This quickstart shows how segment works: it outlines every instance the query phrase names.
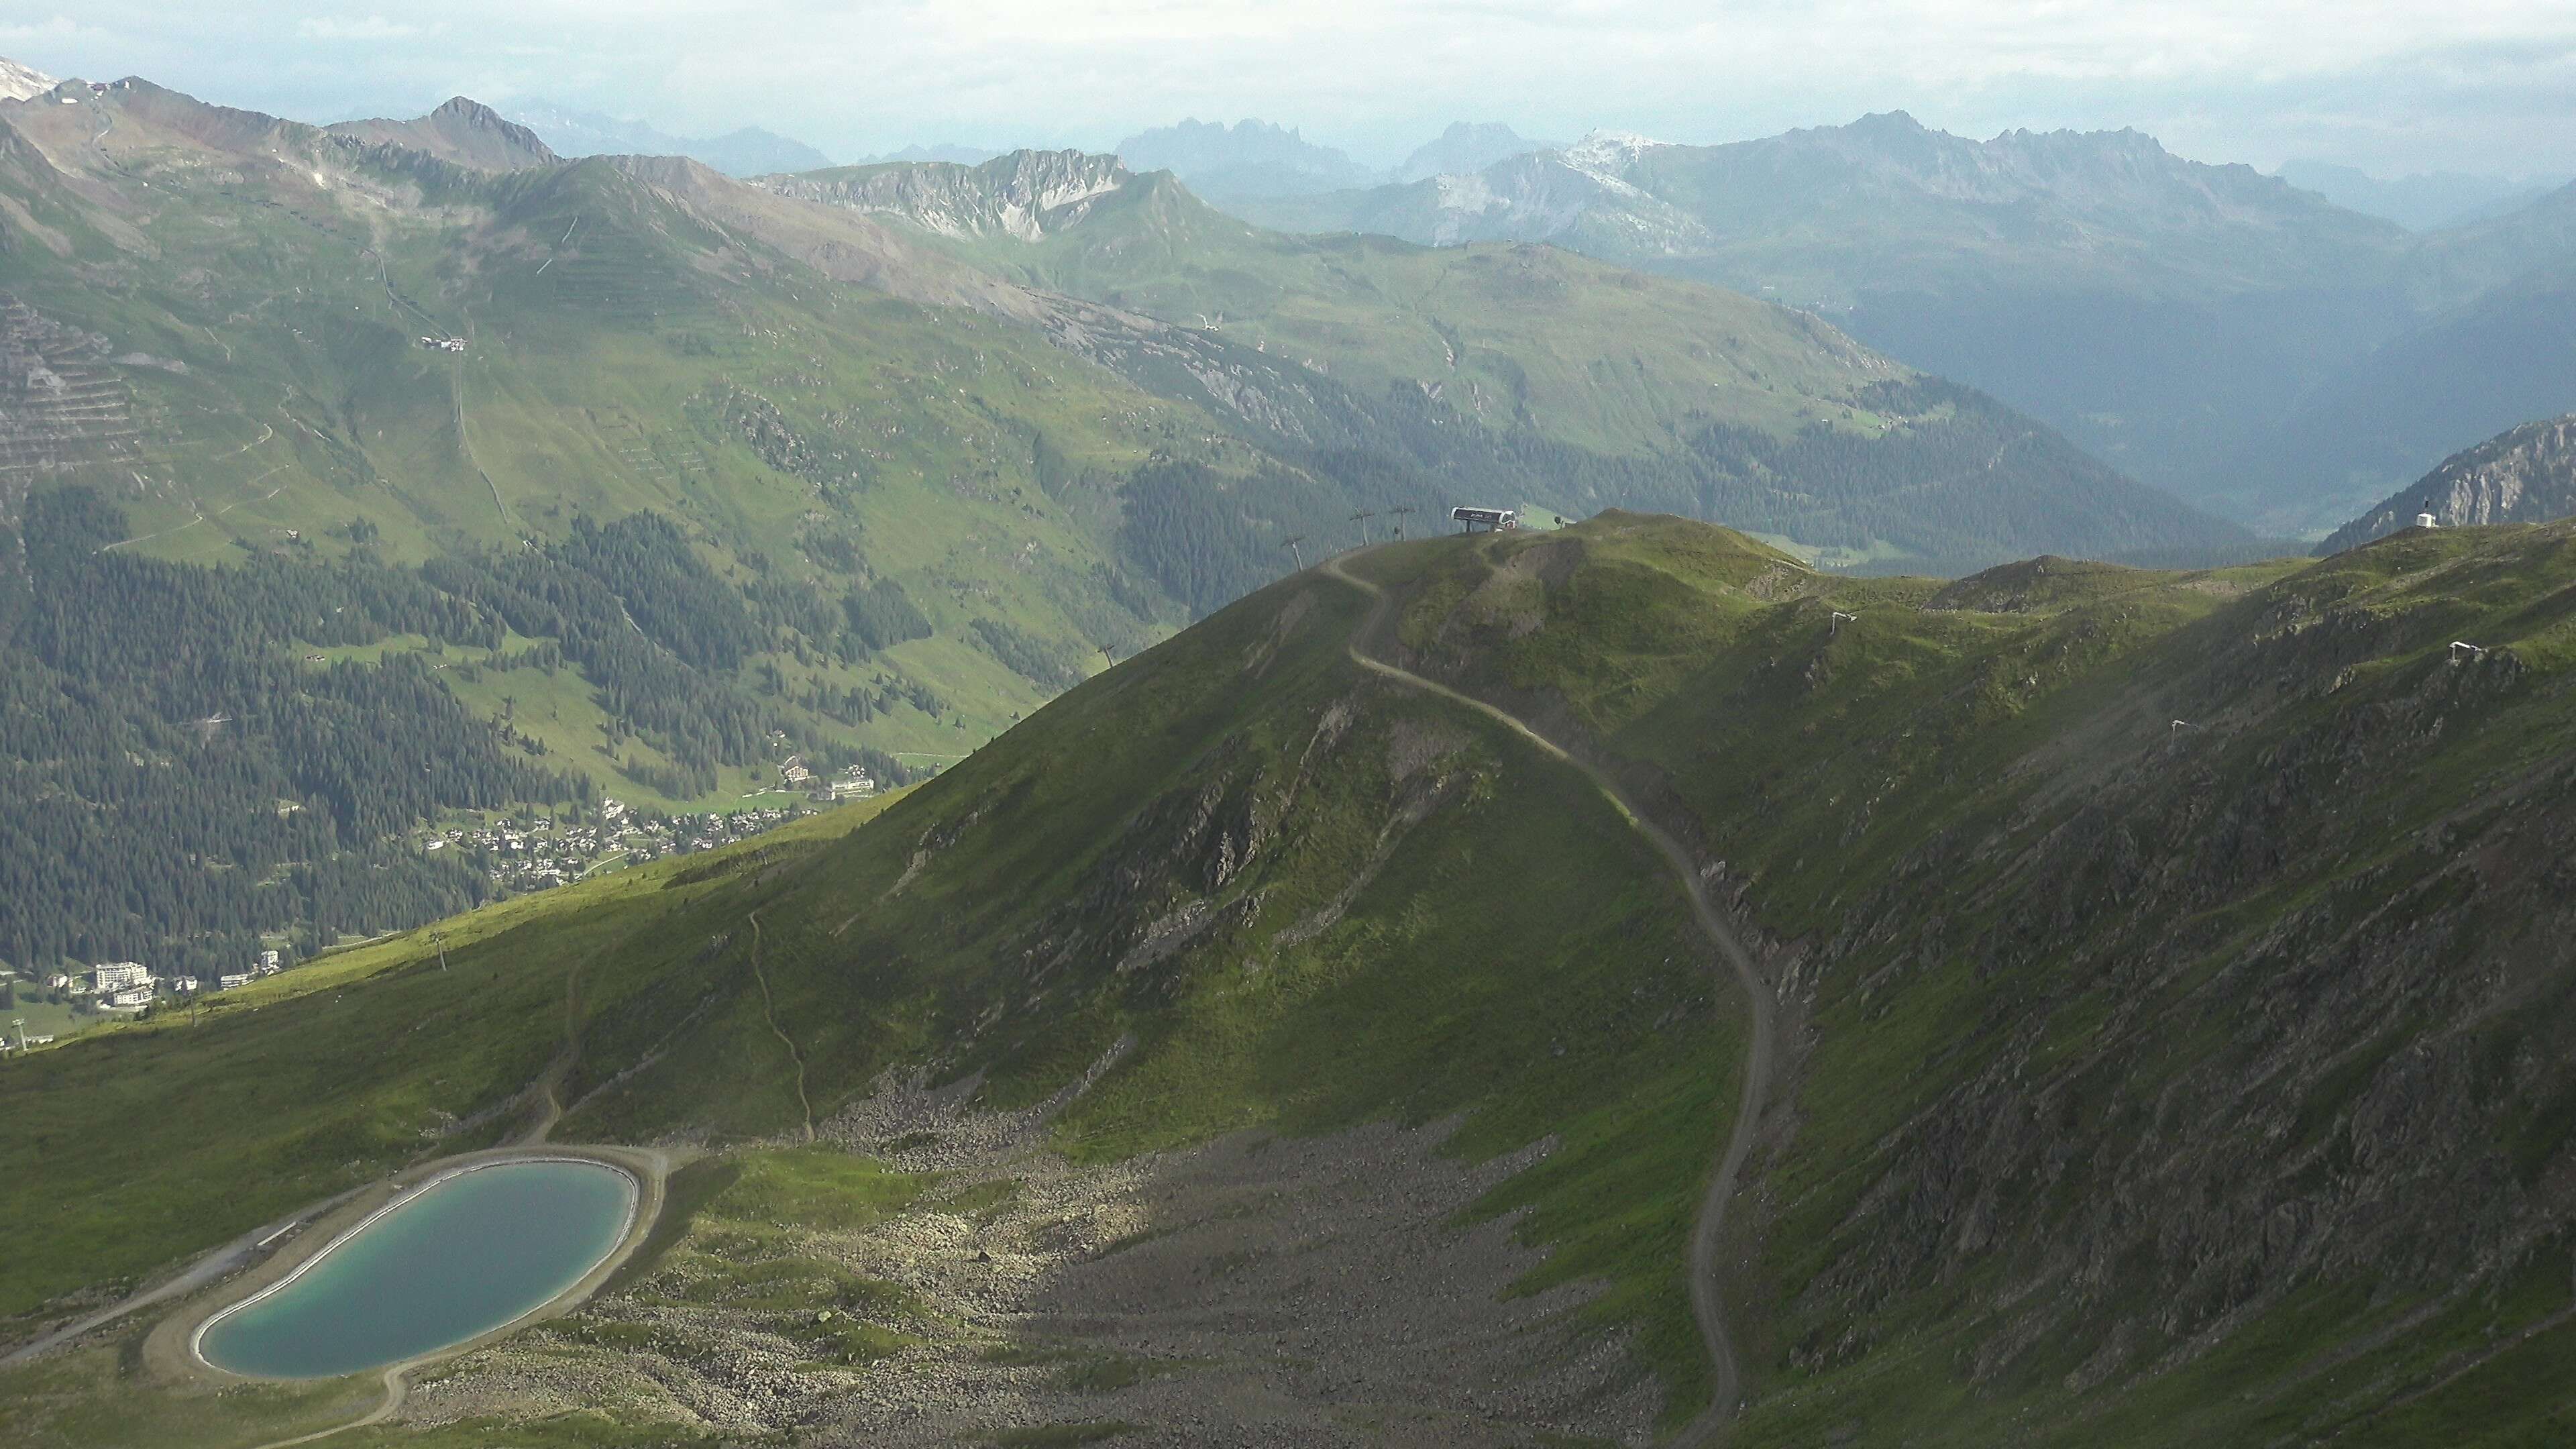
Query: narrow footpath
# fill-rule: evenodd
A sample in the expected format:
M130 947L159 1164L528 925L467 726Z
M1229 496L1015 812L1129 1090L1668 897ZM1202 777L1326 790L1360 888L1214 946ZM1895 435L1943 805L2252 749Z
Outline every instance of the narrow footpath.
M807 1090L805 1065L800 1051L779 1024L760 957L761 935L756 910L746 913L752 932L750 951L751 964L762 998L765 1018L770 1029L785 1047L795 1067L797 1093L803 1115L802 1140L808 1143L815 1141L814 1115Z
M1321 571L1373 597L1375 605L1351 635L1347 652L1354 663L1374 673L1462 705L1506 726L1545 754L1582 772L1631 826L1649 842L1672 869L1700 926L1731 970L1746 999L1752 1025L1739 1107L1692 1228L1688 1277L1693 1314L1714 1371L1711 1402L1671 1442L1678 1447L1714 1444L1739 1407L1743 1374L1726 1326L1717 1267L1726 1213L1754 1139L1775 1073L1775 997L1733 928L1712 905L1694 863L1676 840L1637 809L1606 771L1572 755L1519 718L1495 706L1367 654L1362 643L1376 636L1394 600L1380 586L1348 572L1341 556L1320 564Z

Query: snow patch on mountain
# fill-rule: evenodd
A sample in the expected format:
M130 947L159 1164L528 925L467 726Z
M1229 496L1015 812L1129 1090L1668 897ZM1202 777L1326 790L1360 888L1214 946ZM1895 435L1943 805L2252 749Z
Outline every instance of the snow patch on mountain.
M44 94L54 89L59 83L56 79L32 68L0 56L0 100L23 100Z

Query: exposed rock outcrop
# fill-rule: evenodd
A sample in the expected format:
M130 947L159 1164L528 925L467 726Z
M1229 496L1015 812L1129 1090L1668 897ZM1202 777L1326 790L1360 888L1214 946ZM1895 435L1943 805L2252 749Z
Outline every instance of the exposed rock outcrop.
M2320 555L2332 554L2412 526L2420 513L2431 512L2441 527L2544 522L2576 514L2576 413L2526 424L2450 457L2429 474L2331 535L2317 550Z

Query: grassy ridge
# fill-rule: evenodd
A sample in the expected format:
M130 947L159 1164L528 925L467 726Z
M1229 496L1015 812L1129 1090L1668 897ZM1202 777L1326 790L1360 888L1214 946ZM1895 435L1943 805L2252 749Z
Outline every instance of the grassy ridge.
M2406 539L2332 560L2174 576L2042 562L1955 587L1786 575L1752 550L1646 520L1623 520L1570 539L1500 541L1429 570L1405 629L1422 662L1493 693L1551 706L1669 784L1671 807L1794 956L1815 1043L1797 1069L1794 1132L1769 1150L1764 1390L1744 1429L1749 1442L2152 1443L2341 1435L2359 1442L2545 1443L2568 1411L2546 1368L2571 1306L2554 1204L2569 1142L2555 1044L2566 1032L2562 905L2546 873L2499 867L2566 819L2571 726L2564 681L2569 535L2562 526ZM2495 653L2454 667L2453 638ZM2316 1224L2283 1239L2249 1222ZM2477 1257L2425 1248L2475 1241Z

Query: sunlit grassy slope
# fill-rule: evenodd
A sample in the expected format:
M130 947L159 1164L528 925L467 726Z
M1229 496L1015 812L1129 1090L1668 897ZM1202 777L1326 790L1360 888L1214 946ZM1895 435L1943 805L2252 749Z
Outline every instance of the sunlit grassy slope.
M1494 427L1528 426L1559 440L1614 454L1657 449L1697 420L1715 418L1785 434L1810 421L1867 432L1872 425L1847 406L1861 384L1909 374L1807 315L1731 293L1603 264L1553 247L1488 244L1434 250L1376 236L1305 237L1258 230L1208 207L1166 173L1131 179L1034 243L985 236L966 249L977 261L1054 289L1115 302L1321 365L1367 395L1395 384L1431 383L1463 414Z
M1113 591L1115 509L1041 485L1038 457L1067 473L1125 468L1212 430L1205 421L997 319L840 284L711 223L604 162L495 177L460 171L405 151L355 149L288 122L237 135L212 108L140 87L101 100L114 122L99 144L68 119L16 117L53 156L25 155L12 189L44 225L0 256L0 286L52 320L105 336L115 353L157 360L112 369L132 395L144 451L49 477L94 485L130 514L135 551L209 564L284 546L329 559L361 536L390 563L561 537L575 514L605 520L646 508L679 519L709 562L736 584L840 589L890 579L929 616L937 635L856 669L787 639L762 660L808 735L930 757L963 754L1059 687L995 662L972 624L993 619L1036 641L1061 671L1148 643L1181 615L1146 582ZM891 666L948 704L936 720L907 704L855 725L795 705L808 690L849 690ZM627 798L662 798L587 745L554 754ZM469 338L463 355L421 348L420 335ZM706 804L728 799L750 782L731 778Z
M1319 372L1352 403L1410 423L1413 446L1469 458L1439 480L1449 494L1493 502L1545 499L1551 512L1623 507L1684 513L1782 537L1812 560L1881 571L1964 572L2038 549L2158 561L2247 557L2254 540L2104 467L2048 429L1983 395L1895 364L1809 314L1714 287L1632 271L1547 245L1416 246L1379 235L1295 236L1253 228L1206 205L1168 174L1131 175L1113 157L1021 151L979 165L879 165L764 179L781 196L873 217L995 274L1156 317L1190 340L1163 350L1231 348L1232 356L1193 370L1231 374L1214 393L1257 392L1244 352Z

